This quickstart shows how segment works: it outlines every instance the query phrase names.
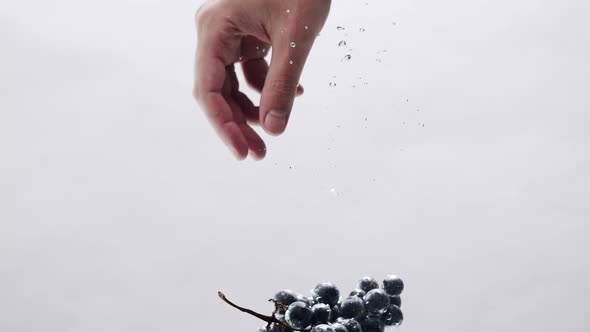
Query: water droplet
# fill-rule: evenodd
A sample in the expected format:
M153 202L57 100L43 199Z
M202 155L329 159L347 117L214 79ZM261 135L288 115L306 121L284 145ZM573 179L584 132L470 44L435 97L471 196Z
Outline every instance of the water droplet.
M339 42L338 45L338 46L342 47L347 45L347 42L344 40L343 40Z
M337 26L337 30L341 31L345 30L345 28L341 26Z
M378 62L382 62L382 60L378 58L378 59L375 60Z
M262 52L266 52L266 48L264 48L263 47Z
M344 56L342 60L343 61L349 61L351 59L351 55L349 54L345 56Z
M304 26L305 30L308 30L310 28L306 25Z
M294 48L296 47L296 43L295 42L291 42L290 45L293 49Z
M365 32L365 28L360 28L359 31L361 32Z
M337 84L334 82L330 82L329 85L331 87L335 87Z
M294 64L293 60L289 60L289 64L292 64L290 65Z
M287 9L286 12L289 13L290 13L290 9Z

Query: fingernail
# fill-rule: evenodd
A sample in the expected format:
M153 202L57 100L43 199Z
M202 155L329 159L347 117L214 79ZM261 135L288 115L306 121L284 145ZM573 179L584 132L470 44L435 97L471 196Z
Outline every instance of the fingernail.
M287 122L287 112L275 110L270 110L267 114L264 123L265 128L270 132L275 134L279 134L283 132L286 126Z

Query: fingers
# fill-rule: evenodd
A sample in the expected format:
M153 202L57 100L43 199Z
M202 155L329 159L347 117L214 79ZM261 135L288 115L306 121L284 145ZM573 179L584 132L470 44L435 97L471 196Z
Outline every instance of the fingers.
M193 92L196 99L205 113L212 126L222 140L230 149L238 159L243 159L248 155L249 144L239 125L236 121L234 113L226 99L228 92L232 90L231 83L227 76L226 68L231 62L232 51L239 48L239 40L226 29L219 29L211 28L203 29L203 26L212 25L211 15L207 15L207 11L200 11L197 20L198 33L197 50L195 60L195 79Z
M234 120L234 116L230 107L223 94L223 91L228 89L226 82L226 69L224 63L219 58L203 55L197 56L196 67L196 75L194 93L197 100L201 106L214 129L223 141L232 151L237 159L243 159L247 156L248 148L247 142L238 125Z

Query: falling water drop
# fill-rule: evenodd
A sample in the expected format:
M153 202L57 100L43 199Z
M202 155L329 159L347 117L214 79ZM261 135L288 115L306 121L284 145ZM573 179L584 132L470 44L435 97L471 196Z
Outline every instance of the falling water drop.
M347 42L345 40L341 40L338 44L338 46L342 47L347 45Z
M334 82L330 82L329 85L331 87L335 87L336 85L336 83Z
M341 26L337 26L337 30L341 31L345 30L345 28Z
M295 42L291 42L290 45L293 49L294 48L296 47L296 43Z
M347 55L345 55L342 59L342 61L349 61L351 59L351 55L349 54Z
M294 63L293 60L289 60L289 64L293 65L292 64Z
M358 30L361 32L365 32L365 28L362 28L362 27Z

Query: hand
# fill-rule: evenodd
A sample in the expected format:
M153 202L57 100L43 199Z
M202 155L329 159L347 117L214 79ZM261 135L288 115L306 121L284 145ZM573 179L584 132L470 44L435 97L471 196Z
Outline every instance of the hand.
M331 0L211 0L202 6L196 13L197 38L194 95L218 134L239 159L245 159L250 152L255 159L263 159L266 153L265 143L250 125L259 123L268 134L279 135L285 130L296 94L303 94L303 88L299 86L299 80L305 63L317 35L326 21L330 6ZM245 94L239 91L239 85L234 67L235 62L240 62L247 83L261 94L260 107L256 106ZM270 66L264 58L272 46L273 51Z

